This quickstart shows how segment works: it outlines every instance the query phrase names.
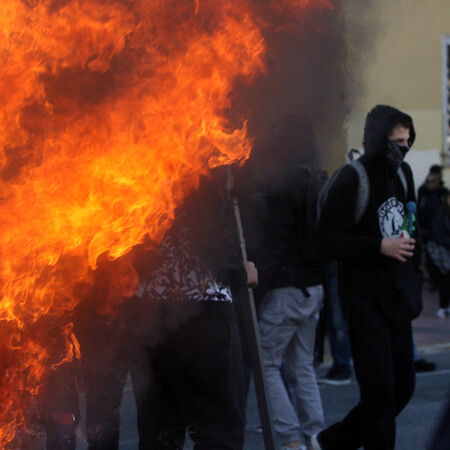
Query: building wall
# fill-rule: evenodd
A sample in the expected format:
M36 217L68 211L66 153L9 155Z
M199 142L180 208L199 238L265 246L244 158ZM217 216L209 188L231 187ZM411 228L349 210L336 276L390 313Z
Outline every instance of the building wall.
M367 21L367 31L372 33L373 39L365 39L364 48L359 45L361 33L361 3L355 0L346 0L344 8L344 12L347 28L346 36L349 48L347 65L349 71L354 70L357 74L349 86L349 107L346 121L347 141L348 148L361 148L364 119L368 111L376 104L389 104L407 112L413 117L417 133L417 140L407 158L413 169L417 185L421 184L431 164L443 164L443 130L442 59L441 48L442 36L450 33L450 0L376 0L371 7L371 15L365 14L363 19ZM446 169L447 184L450 185L450 168Z

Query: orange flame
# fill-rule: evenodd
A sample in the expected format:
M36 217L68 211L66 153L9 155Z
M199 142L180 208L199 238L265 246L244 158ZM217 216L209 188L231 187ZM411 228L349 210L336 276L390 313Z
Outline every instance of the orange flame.
M4 0L0 6L0 213L3 218L0 233L0 333L5 339L1 349L2 380L0 384L0 447L11 441L17 428L26 427L24 391L36 396L51 364L60 364L80 355L76 339L63 318L81 300L73 291L81 282L90 283L99 255L106 252L112 260L123 255L147 234L157 244L170 225L175 209L197 185L200 176L215 166L243 162L252 148L243 119L241 127L232 126L226 118L235 82L240 79L249 82L256 74L264 71L264 43L251 1L231 0ZM36 324L46 316L58 323L66 342L65 354L55 362L50 346ZM119 285L119 293L124 296L132 294L137 278L130 273L129 281ZM327 1L293 1L289 4L327 5Z

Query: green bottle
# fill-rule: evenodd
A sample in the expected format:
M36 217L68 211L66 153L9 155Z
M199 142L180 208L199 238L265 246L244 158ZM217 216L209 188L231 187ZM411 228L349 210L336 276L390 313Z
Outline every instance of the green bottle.
M407 211L402 225L400 228L400 238L407 239L405 238L410 238L414 237L416 229L415 225L416 219L416 203L412 201L409 201L406 206Z

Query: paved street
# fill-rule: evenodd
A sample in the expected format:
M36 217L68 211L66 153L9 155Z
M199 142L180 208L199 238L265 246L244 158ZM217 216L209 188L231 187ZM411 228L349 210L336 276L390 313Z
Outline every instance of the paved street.
M429 373L418 374L416 390L412 400L398 418L398 426L396 450L425 450L450 392L450 319L440 320L434 317L437 307L437 293L425 291L425 305L423 313L414 323L415 337L420 353L428 359L437 363L436 371ZM337 387L321 386L321 392L327 425L342 418L345 414L358 400L358 387L353 381L350 385ZM137 449L136 419L134 402L130 384L124 393L122 407L121 450L132 450ZM248 421L245 450L252 450L264 449L262 435L255 431L259 424L259 420L255 395L252 389L249 400L247 416ZM329 356L326 361L317 371L319 376L323 375L329 366ZM187 442L186 449L192 448L191 444Z

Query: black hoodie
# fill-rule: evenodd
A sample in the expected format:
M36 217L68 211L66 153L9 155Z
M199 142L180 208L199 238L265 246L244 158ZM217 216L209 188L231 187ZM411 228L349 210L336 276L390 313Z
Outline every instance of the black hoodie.
M421 247L417 231L415 238L417 242L413 257L404 263L382 255L380 251L381 242L384 237L396 235L405 215L406 203L415 200L415 191L411 168L404 161L401 166L406 177L408 188L406 194L399 176L387 160L388 136L397 123L407 124L410 129L410 147L415 140L415 132L411 117L392 107L379 105L367 115L364 133L365 154L360 159L368 174L370 187L370 197L367 209L360 221L355 224L353 220L359 181L356 171L350 167L345 167L332 185L318 224L317 235L317 253L323 259L342 261L339 276L339 289L341 300L344 305L363 299L372 303L382 311L395 323L401 323L417 316L421 309L421 292L419 271Z

